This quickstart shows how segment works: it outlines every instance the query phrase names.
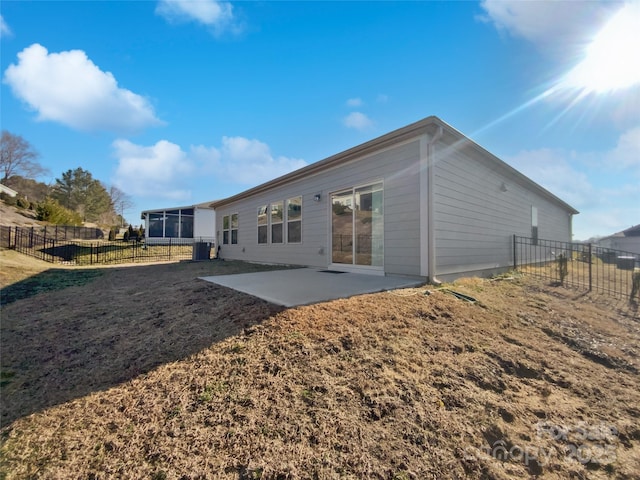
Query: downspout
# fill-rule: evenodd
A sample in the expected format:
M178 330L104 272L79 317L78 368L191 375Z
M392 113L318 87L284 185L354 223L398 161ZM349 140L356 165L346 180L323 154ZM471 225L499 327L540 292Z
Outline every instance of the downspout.
M435 160L434 156L435 148L435 143L443 136L443 128L439 125L435 133L428 142L427 145L428 205L428 273L429 281L433 284L441 284L442 282L436 278L436 240L435 229L434 180L434 174Z

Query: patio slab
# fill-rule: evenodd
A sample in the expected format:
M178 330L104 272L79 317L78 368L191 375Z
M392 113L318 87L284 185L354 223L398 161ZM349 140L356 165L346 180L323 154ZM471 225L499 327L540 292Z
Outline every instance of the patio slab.
M413 278L397 276L381 276L351 273L335 272L322 269L304 268L250 273L201 277L201 279L240 291L260 298L275 304L291 307L316 303L363 294L418 286L424 284L423 280Z

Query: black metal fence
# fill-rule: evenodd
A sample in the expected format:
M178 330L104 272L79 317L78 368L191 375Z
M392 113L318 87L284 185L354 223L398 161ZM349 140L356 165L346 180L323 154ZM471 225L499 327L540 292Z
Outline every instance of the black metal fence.
M201 242L196 239L183 239L169 238L161 243L148 244L143 241L105 241L59 240L41 235L30 229L15 227L0 226L0 247L13 249L19 252L48 262L75 265L87 265L110 264L182 260L190 260L197 256L201 261L208 251L203 254L202 248L195 250L194 245L201 247L203 242L212 249L210 255L214 255L212 242L205 239Z
M587 243L564 242L523 237L513 235L513 248L514 268L525 273L547 279L557 284L592 291L597 291L617 296L625 296L631 299L640 295L640 254L610 249Z
M60 225L53 225L53 226L11 227L14 232L33 233L49 239L62 240L93 240L104 239L105 235L104 231L99 228L94 228L78 226Z

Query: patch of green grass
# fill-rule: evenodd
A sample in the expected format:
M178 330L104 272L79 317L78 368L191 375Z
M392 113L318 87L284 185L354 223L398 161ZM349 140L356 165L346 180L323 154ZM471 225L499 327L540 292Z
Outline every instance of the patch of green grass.
M15 372L8 371L4 370L6 371L0 371L0 387L4 387L9 384L10 384L12 380L11 379L15 376Z
M44 292L60 290L74 286L86 285L104 273L98 269L84 270L76 270L50 269L26 279L8 286L0 291L0 305L5 305L23 299L31 297Z

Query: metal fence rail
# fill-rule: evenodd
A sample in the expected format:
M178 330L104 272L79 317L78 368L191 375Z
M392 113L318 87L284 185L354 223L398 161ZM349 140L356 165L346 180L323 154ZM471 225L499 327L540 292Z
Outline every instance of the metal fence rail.
M640 254L610 249L587 243L564 242L531 238L513 235L513 248L514 268L525 273L547 279L557 284L592 291L597 291L617 296L627 296L631 299L639 294L640 286Z
M22 229L18 227L12 227L0 226L0 246L6 248L13 249L19 252L48 262L75 265L89 265L184 260L191 260L194 256L194 249L197 239L184 239L168 238L165 242L148 244L143 241L81 241L59 240L41 235L30 229Z
M21 227L17 226L9 227L4 226L1 228L10 228L13 232L32 233L42 236L49 239L62 240L96 240L104 238L104 232L99 228L94 228L77 226L61 225L54 225L50 226L41 226Z

